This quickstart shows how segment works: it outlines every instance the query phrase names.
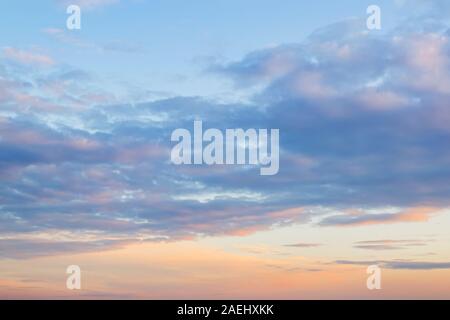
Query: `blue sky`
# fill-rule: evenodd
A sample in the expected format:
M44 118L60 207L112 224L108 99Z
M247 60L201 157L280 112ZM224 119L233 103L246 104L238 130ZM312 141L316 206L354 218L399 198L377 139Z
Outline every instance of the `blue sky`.
M223 93L225 82L204 73L205 66L212 60L229 61L236 60L252 50L285 43L293 43L301 41L317 28L332 22L348 18L366 18L365 10L371 1L353 1L349 0L324 4L320 2L286 1L281 5L276 1L216 1L212 2L198 1L189 2L181 1L102 1L82 12L82 30L66 32L73 41L62 43L46 33L46 29L65 29L65 1L50 1L2 3L1 12L8 12L0 22L2 40L15 47L36 47L51 51L54 57L61 63L83 69L87 69L104 77L126 82L141 87L151 87L156 91L166 91L187 95L201 95ZM388 28L394 19L393 12L402 13L391 1L379 1L384 10L383 17L384 26ZM135 52L132 58L126 53L127 49ZM100 48L109 46L116 48L105 51ZM96 50L91 47L95 44L99 46Z

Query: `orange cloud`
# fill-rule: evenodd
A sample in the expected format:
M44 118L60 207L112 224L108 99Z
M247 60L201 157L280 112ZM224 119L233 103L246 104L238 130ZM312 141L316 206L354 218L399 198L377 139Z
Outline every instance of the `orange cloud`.
M319 224L323 226L362 226L382 224L388 224L406 222L426 222L441 209L433 207L416 207L414 208L410 208L397 213L364 213L356 214L353 212L349 214L338 215L330 216L322 220Z

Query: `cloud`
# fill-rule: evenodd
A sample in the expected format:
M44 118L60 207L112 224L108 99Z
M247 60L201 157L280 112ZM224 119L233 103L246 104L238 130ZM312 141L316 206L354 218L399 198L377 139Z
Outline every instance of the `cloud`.
M144 52L144 48L140 43L123 40L115 40L107 41L102 43L94 42L86 40L81 37L77 36L70 32L64 29L58 28L53 28L44 28L42 31L43 33L60 42L71 45L76 47L93 51L101 54L108 53L135 54Z
M370 250L393 250L408 249L408 248L424 246L428 245L430 241L429 240L415 239L411 239L407 240L377 240L359 241L354 243L354 248Z
M436 208L419 207L417 208L413 208L397 213L378 213L356 214L338 215L327 217L320 222L319 225L324 226L357 226L381 224L409 222L425 222L429 220L432 215L437 213L436 212L440 210Z
M292 244L288 244L284 245L285 247L300 248L312 248L317 247L322 245L323 244L315 243L296 243Z
M2 53L5 58L21 64L29 65L34 66L51 66L55 64L55 61L50 57L46 55L31 52L10 47L4 47Z
M369 34L361 20L348 20L322 28L300 43L283 45L250 52L240 60L211 66L208 70L233 80L237 90L257 92L247 103L224 103L201 97L176 97L145 102L121 101L88 72L58 65L52 70L44 69L32 72L17 66L4 56L0 62L0 100L2 104L0 115L0 232L16 233L17 239L32 231L79 230L98 233L99 241L131 234L137 239L158 237L170 240L193 238L208 235L245 235L280 226L301 223L317 223L322 226L361 226L400 223L425 222L449 207L450 151L448 147L450 113L447 102L450 97L449 28L396 29L382 34ZM280 128L280 174L269 178L259 176L257 168L249 166L176 166L169 162L170 134L176 128L192 128L194 119L202 119L206 128ZM48 33L61 37L61 30L51 29ZM357 215L348 211L355 208L363 208Z
M0 253L0 258L27 259L42 256L62 255L68 252L72 253L83 252L92 252L117 249L121 248L131 243L131 241L121 240L114 240L82 241L46 241L34 239L25 240L21 239L0 239L0 243L2 250Z
M393 262L389 262L384 265L386 268L395 269L421 270L427 270L446 269L450 269L450 262L411 262L391 261Z
M433 262L411 261L394 260L392 261L361 261L343 260L339 260L334 262L338 264L349 265L361 265L365 266L374 265L378 265L382 268L390 269L403 270L431 270L446 269L450 269L450 262Z
M60 4L65 6L74 5L78 5L82 9L92 10L95 9L107 6L118 3L121 1L119 0L55 0Z

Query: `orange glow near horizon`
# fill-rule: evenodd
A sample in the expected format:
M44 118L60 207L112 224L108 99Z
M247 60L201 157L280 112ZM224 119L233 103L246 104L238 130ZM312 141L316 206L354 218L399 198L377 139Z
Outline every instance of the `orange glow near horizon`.
M175 243L145 243L129 245L125 248L99 252L36 258L25 260L6 260L1 263L0 296L7 299L42 299L46 298L95 299L135 298L140 299L312 299L339 299L422 298L450 298L450 270L415 271L411 270L383 270L383 290L369 291L366 287L366 267L358 265L341 265L295 255L291 256L262 256L233 253L192 241L185 241ZM65 268L71 264L78 264L82 270L82 291L70 291L65 288Z

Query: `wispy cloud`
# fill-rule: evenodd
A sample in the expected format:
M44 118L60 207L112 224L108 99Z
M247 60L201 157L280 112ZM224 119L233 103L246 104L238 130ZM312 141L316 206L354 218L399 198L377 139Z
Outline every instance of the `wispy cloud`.
M355 248L371 250L395 250L404 249L423 246L430 244L431 240L415 239L405 240L377 240L359 241L354 243Z
M81 252L95 252L99 250L103 251L121 248L133 242L126 240L103 240L81 241L57 241L33 239L23 240L25 239L0 239L0 243L2 250L0 253L0 258L26 259L45 256L61 255L68 252L74 253Z
M51 66L55 64L55 61L49 56L42 54L33 52L10 47L5 47L2 51L3 55L5 58L22 64L34 66Z
M42 31L43 33L60 42L71 45L76 47L101 53L115 53L132 54L141 53L145 51L141 44L125 40L115 40L105 41L101 43L91 41L69 32L67 30L59 28L44 28Z
M322 246L322 244L316 243L296 243L292 244L288 244L284 245L285 247L300 248L313 248L317 247Z
M386 261L380 260L382 261L363 261L343 260L339 260L334 262L338 264L349 265L361 265L365 266L374 265L378 265L383 268L390 269L418 270L427 270L446 269L450 269L450 262L434 262L412 261L406 261L400 260Z
M336 215L324 218L319 224L322 226L359 226L381 224L409 222L422 222L427 221L440 210L437 208L417 207L419 208L412 208L396 213L378 213L352 214Z
M91 10L107 6L118 3L121 1L119 0L54 0L58 3L65 6L72 5L77 5L81 7L83 9Z

